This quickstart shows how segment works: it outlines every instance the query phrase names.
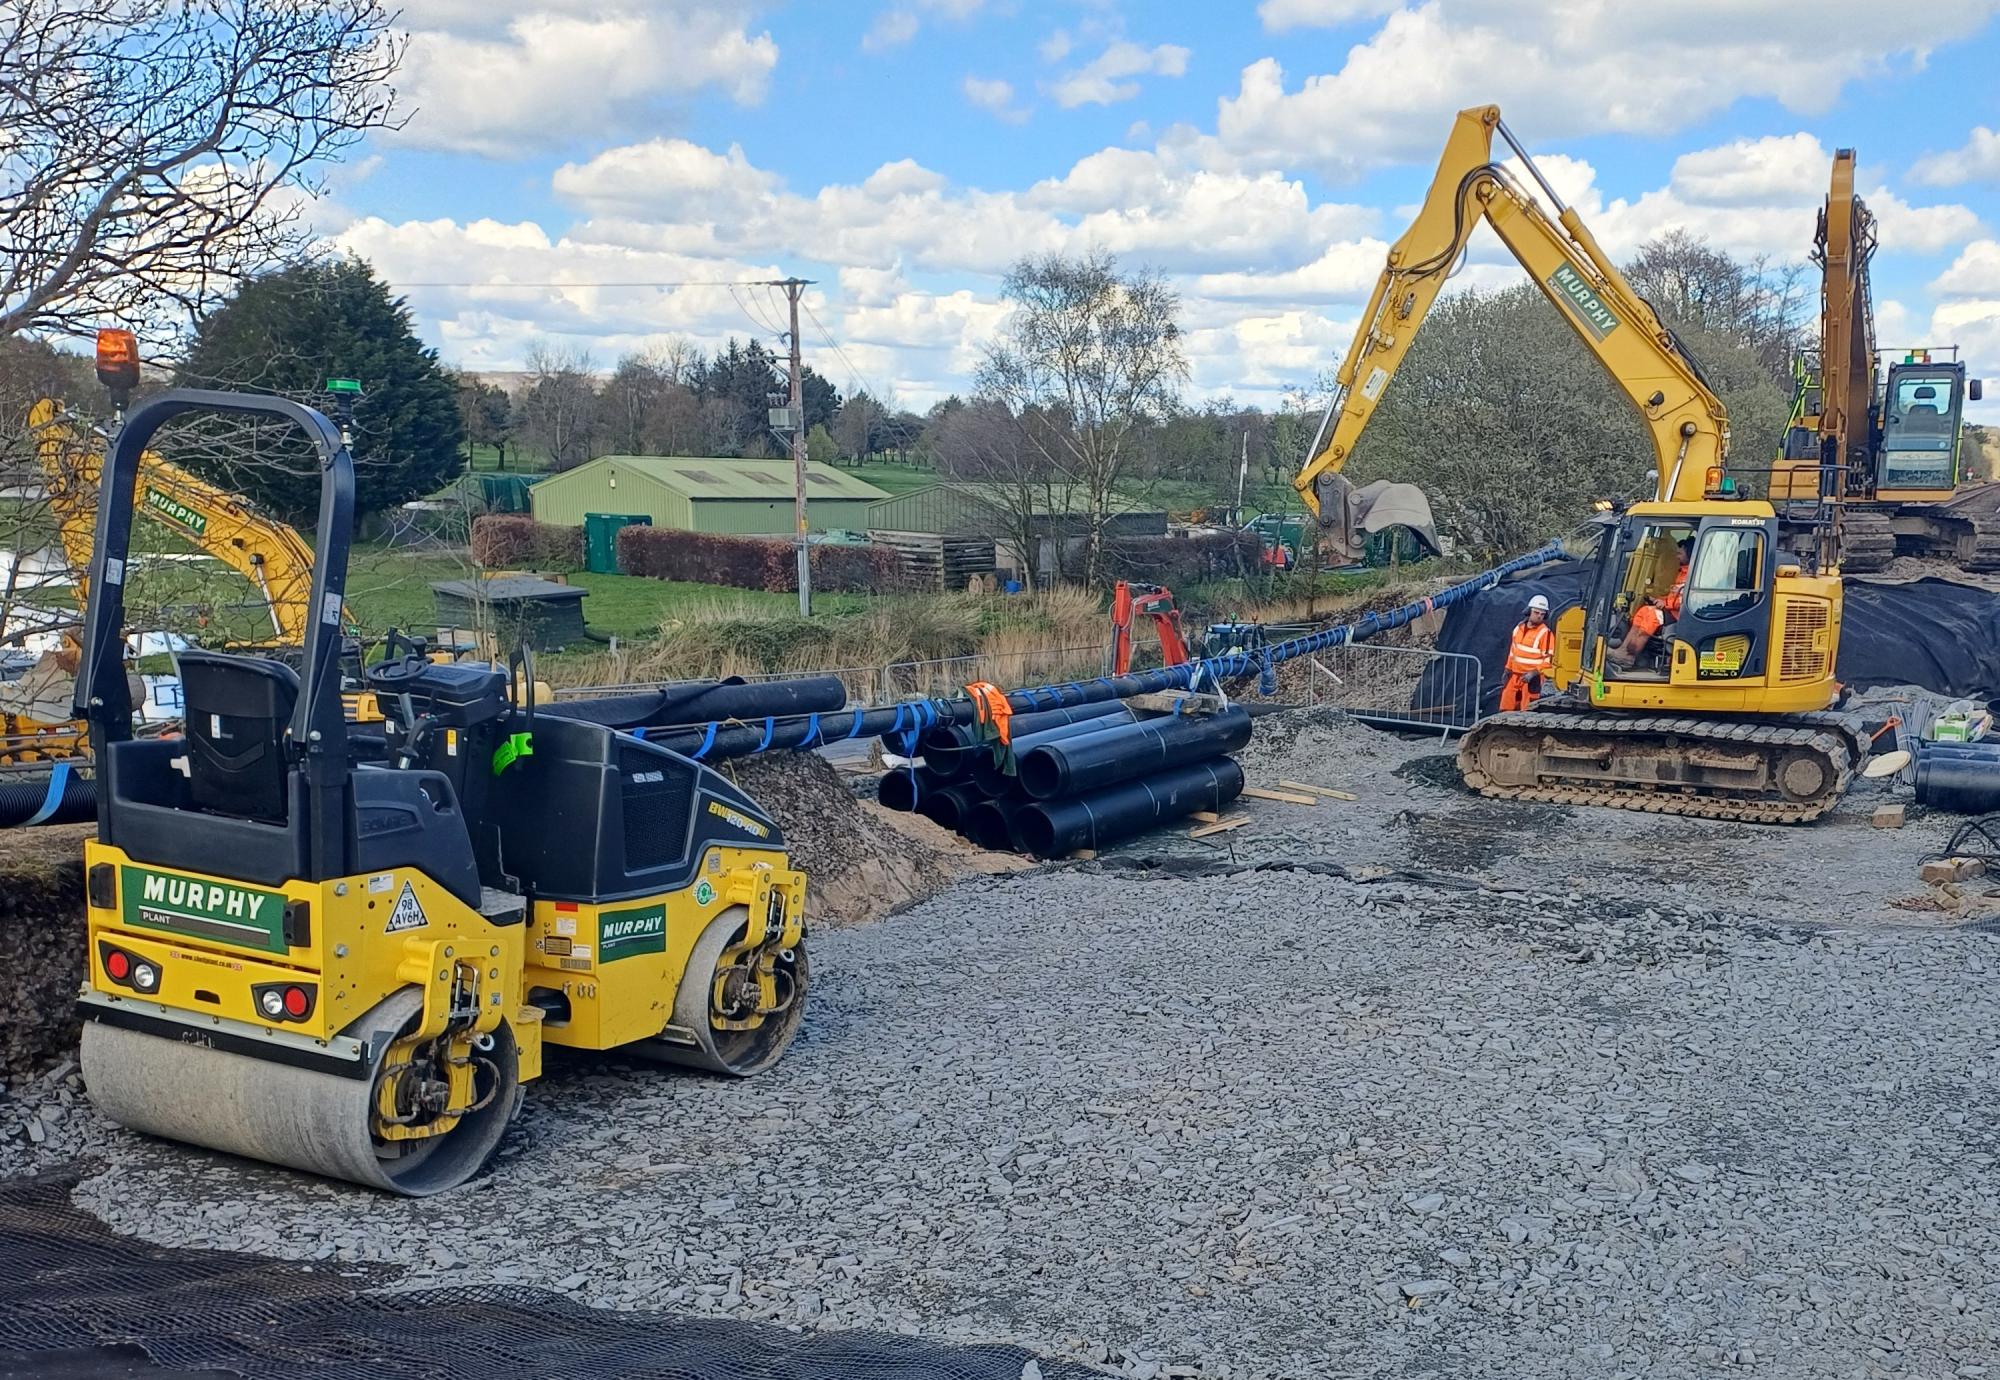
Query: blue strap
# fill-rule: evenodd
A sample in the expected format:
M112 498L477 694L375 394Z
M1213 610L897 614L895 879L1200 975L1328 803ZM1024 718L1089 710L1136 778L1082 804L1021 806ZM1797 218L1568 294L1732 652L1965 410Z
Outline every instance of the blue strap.
M711 721L707 726L703 741L697 750L691 755L693 761L701 761L713 746L719 725L716 721Z
M23 822L23 827L41 824L53 815L60 805L66 790L71 770L69 762L58 762L54 766L44 800L38 812Z
M796 747L796 750L804 750L817 745L824 740L821 737L820 714L816 712L810 715L806 736Z
M644 725L631 730L630 735L636 739L642 741L646 740L648 729Z
M857 710L850 713L850 729L843 737L842 741L850 740L858 736L863 720L862 712Z
M775 718L767 715L764 733L757 749L760 753L769 748L775 731Z

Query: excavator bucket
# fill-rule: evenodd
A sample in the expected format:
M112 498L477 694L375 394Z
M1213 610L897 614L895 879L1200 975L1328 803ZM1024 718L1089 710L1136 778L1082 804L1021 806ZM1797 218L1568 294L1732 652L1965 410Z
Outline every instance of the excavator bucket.
M1415 485L1379 480L1357 487L1336 471L1324 471L1314 480L1319 504L1320 533L1319 542L1324 564L1331 566L1357 565L1364 559L1367 537L1395 526L1407 527L1429 555L1442 555L1431 507L1422 490Z

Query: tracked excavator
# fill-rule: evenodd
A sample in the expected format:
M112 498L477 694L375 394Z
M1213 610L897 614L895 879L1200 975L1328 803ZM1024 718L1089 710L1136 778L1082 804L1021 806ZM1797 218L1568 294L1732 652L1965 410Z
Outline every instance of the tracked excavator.
M551 1046L627 1053L735 1077L758 1073L780 1058L801 1023L809 977L802 915L806 880L789 862L780 826L730 782L692 761L556 706L537 707L531 667L435 662L416 652L379 661L364 672L385 713L386 755L355 751L340 697L341 615L354 517L354 469L339 429L320 412L282 398L182 389L137 404L114 435L101 476L75 714L87 721L98 772L96 837L85 844L88 955L82 996L81 1069L96 1108L135 1130L417 1197L459 1186L493 1155ZM317 451L322 491L300 664L242 651L183 651L185 737L135 740L124 663L124 594L142 456L163 423L199 411L290 422Z
M1431 188L1413 224L1391 248L1295 487L1324 523L1339 499L1338 477L1477 223L1486 222L1633 404L1652 441L1658 482L1654 499L1600 511L1584 556L1591 574L1585 599L1558 617L1553 694L1532 710L1489 715L1462 739L1458 765L1467 784L1487 796L1765 822L1805 822L1826 813L1844 791L1867 748L1856 726L1831 710L1840 690L1832 676L1843 605L1837 569L1809 571L1781 551L1779 517L1769 503L1743 497L1725 466L1730 435L1725 409L1689 354L1608 258L1573 208L1566 206L1491 105L1458 114ZM1498 134L1557 212L1555 219L1493 156ZM1631 627L1643 608L1677 605L1678 616L1639 646ZM1685 588L1679 591L1682 543L1690 553Z
M1982 399L1983 387L1952 346L1881 350L1875 330L1869 265L1879 242L1875 217L1854 189L1855 150L1835 151L1827 197L1818 218L1812 258L1821 268L1820 346L1794 360L1795 395L1792 415L1772 472L1771 495L1781 509L1827 512L1835 519L1822 527L1824 542L1848 574L1881 570L1899 555L1933 556L1979 573L2000 570L2000 485L1972 481L1961 458L1964 404Z

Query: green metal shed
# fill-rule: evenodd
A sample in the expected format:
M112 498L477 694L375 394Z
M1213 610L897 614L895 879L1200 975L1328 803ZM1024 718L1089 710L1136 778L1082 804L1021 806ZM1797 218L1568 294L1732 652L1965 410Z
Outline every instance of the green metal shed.
M590 513L645 515L657 527L727 535L788 535L794 530L793 507L794 473L791 461L645 456L607 456L539 481L530 492L534 518L545 523L581 527ZM888 496L882 490L824 464L807 463L808 520L813 530L868 528L870 506Z

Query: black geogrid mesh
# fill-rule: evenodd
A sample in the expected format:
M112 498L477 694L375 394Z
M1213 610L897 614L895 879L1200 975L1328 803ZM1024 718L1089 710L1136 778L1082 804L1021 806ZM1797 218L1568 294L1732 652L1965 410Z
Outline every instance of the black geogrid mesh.
M68 1202L74 1176L0 1182L0 1374L19 1365L28 1354L136 1345L161 1366L285 1380L440 1379L504 1375L566 1380L643 1377L647 1380L1019 1380L1032 1353L1004 1345L953 1347L900 1336L862 1332L793 1333L771 1326L652 1313L592 1310L528 1287L484 1287L379 1293L398 1273L390 1267L305 1265L221 1252L167 1249L116 1235ZM1047 1380L1086 1380L1097 1372L1041 1357L1035 1361Z

